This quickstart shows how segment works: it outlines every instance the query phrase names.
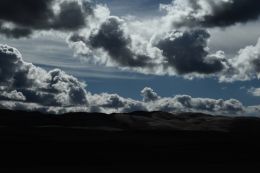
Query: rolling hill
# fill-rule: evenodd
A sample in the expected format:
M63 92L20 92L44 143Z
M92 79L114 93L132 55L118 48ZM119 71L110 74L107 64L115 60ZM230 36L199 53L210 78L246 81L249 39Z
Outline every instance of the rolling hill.
M260 119L256 118L215 116L197 113L172 114L163 112L137 112L122 114L78 113L73 113L61 115L52 115L35 112L12 111L8 110L0 110L0 151L2 160L1 165L18 165L22 166L43 165L77 166L96 165L109 166L134 168L136 165L145 167L170 166L176 164L194 164L198 165L213 164L235 164L233 163L254 164L259 163L260 143L258 140L260 136Z

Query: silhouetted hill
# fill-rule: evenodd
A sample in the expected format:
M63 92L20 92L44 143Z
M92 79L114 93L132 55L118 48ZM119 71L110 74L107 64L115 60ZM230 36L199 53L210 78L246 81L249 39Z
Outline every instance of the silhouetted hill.
M50 127L75 128L81 128L93 130L132 131L158 130L173 131L199 131L234 132L247 132L256 133L260 132L260 119L251 117L238 117L216 116L208 115L200 113L190 113L174 114L163 112L136 112L121 114L84 113L71 113L60 115L48 114L44 114L37 112L14 111L6 110L0 110L0 126L3 127L30 128L46 128Z
M0 110L0 151L2 160L0 163L1 166L13 165L30 166L57 165L61 167L72 166L91 166L95 168L114 167L123 167L123 172L138 167L144 167L145 171L152 170L156 167L165 167L180 164L196 165L219 164L259 164L260 144L260 119L256 118L214 116L197 113L172 114L163 112L136 112L124 114L76 113L72 113L61 115L54 115L31 112Z

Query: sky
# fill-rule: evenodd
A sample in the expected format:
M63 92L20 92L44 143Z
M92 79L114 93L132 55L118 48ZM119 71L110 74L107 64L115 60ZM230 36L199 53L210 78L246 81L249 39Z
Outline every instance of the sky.
M29 0L20 1L16 0L2 0L0 6L0 108L32 110L55 113L63 113L73 111L94 111L107 113L137 111L137 110L154 111L158 110L173 112L203 112L215 114L240 115L258 115L260 107L260 34L259 30L260 22L260 3L256 0L221 0L217 1L209 0L194 1L190 0L91 0L41 0L37 1Z

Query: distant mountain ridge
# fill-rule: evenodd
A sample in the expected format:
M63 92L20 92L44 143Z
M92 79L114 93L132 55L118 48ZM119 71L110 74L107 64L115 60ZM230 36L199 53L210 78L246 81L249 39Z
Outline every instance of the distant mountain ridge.
M174 114L163 112L139 112L111 114L93 113L71 113L60 115L44 114L37 112L14 111L10 110L0 110L0 126L5 127L26 128L30 127L39 128L55 127L72 128L81 128L93 130L128 131L164 130L167 131L208 131L231 132L260 132L260 119L251 117L237 117L215 116L199 113L188 113Z
M57 165L64 169L68 166L80 166L104 168L104 166L112 166L124 168L122 172L126 172L132 167L133 171L140 170L140 166L144 168L145 172L148 170L154 170L154 166L160 168L167 166L171 169L177 164L186 165L202 165L221 164L226 165L237 164L242 165L255 163L259 166L260 143L259 139L260 133L260 119L256 118L214 116L197 113L172 114L163 112L137 112L122 114L76 113L72 113L61 115L44 114L36 112L13 111L7 110L0 110L0 148L1 158L4 158L0 165L14 167L14 165L25 167L36 166L49 166Z

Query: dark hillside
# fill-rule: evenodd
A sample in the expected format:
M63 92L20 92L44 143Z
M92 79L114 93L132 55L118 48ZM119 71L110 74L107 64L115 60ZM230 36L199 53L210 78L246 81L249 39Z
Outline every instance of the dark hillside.
M214 116L190 113L176 115L162 112L137 112L126 114L113 114L109 115L96 113L74 113L62 115L50 115L33 112L28 112L1 110L0 117L0 154L3 166L13 165L28 166L58 165L62 166L94 166L96 165L134 168L137 165L146 167L169 166L176 164L202 165L207 164L258 164L260 151L260 119L256 118L233 118L221 116Z

